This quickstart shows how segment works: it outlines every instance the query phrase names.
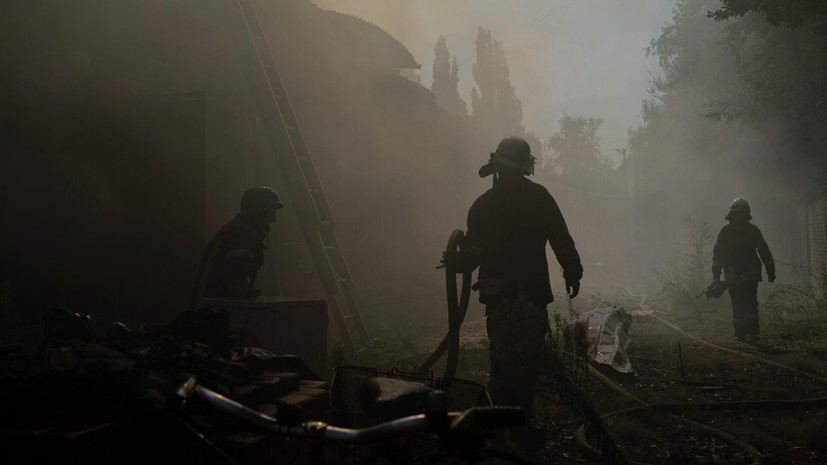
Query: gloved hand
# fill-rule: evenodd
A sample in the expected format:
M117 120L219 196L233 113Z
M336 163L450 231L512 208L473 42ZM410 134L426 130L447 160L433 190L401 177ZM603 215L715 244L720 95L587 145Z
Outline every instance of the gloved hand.
M567 293L572 300L575 297L579 294L580 285L580 281L567 281L565 284Z
M776 277L774 272L772 273L768 273L768 281L769 283L773 283L775 281Z

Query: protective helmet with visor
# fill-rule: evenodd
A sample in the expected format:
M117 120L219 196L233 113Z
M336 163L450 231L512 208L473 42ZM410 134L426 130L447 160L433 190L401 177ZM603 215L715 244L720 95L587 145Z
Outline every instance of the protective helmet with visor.
M500 141L495 151L490 154L490 158L487 164L482 166L479 171L479 177L486 177L504 169L519 171L526 175L530 175L534 173L534 168L536 161L536 157L532 156L530 146L526 140L520 137L514 136L509 136Z

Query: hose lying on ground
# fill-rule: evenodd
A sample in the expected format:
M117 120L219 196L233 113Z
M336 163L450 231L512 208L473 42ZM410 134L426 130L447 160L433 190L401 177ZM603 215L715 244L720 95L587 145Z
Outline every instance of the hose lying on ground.
M720 346L701 339L689 333L672 323L652 313L651 316L663 324L691 339L711 348L727 353L753 359L782 369L798 373L806 377L808 377L819 382L827 384L827 377L820 376L806 371L764 358L760 357L744 352ZM629 289L623 286L617 285L612 285L626 290L627 294L632 297L640 297L642 301L638 304L642 309L648 296L644 294L635 294Z
M696 341L706 346L729 354L741 356L755 360L789 371L795 372L801 375L822 383L827 384L827 378L793 367L758 356L714 344L699 338L687 332L657 315L651 314L656 320L687 337Z
M750 455L756 458L760 456L760 452L752 446L744 441L730 434L704 424L700 423L672 414L667 414L668 417L687 424L696 429L716 436L740 448ZM620 395L639 404L644 407L650 407L647 403L622 388L606 376L591 366L589 366L589 374L608 387ZM580 428L585 428L582 424Z
M623 397L641 405L601 415L605 418L647 409L660 410L699 408L711 409L742 408L778 408L818 407L827 405L827 397L787 400L728 401L720 402L648 404L625 390L590 365L589 374L608 387ZM675 325L654 314L655 319L683 335L711 348L727 353L748 358L808 377L816 381L827 384L827 378L767 359L740 351L712 344L688 333ZM752 457L757 464L761 453L748 443L730 434L707 425L672 414L666 414L671 418L686 424L697 430L716 436L740 448ZM581 424L577 429L575 437L579 446L588 454L594 458L601 458L602 454L600 450L589 443L586 437L586 424ZM642 297L642 303L646 301L646 296L635 295L627 289L628 294L634 296ZM640 462L628 461L633 464L644 465Z
M713 410L734 408L749 409L785 409L803 407L820 407L827 406L827 397L817 397L819 398L776 400L757 400L735 401L706 402L690 403L670 403L646 404L635 407L619 410L609 413L603 415L604 418L646 410L660 410L664 411L675 410L700 409Z

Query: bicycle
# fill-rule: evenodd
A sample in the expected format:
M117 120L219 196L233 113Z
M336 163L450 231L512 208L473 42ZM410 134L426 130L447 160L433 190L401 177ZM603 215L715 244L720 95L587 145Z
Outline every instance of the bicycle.
M398 411L400 405L424 398L422 413L394 418L366 428L351 428L336 426L320 421L296 422L294 418L281 420L252 409L199 384L191 375L175 389L180 411L184 414L194 399L236 421L273 437L299 440L308 444L308 462L315 464L328 463L331 459L324 446L333 445L381 444L402 437L423 437L444 444L448 453L432 459L438 461L453 457L461 463L473 464L493 459L515 464L527 464L531 463L508 452L486 447L485 440L494 431L522 425L526 418L520 407L500 406L474 407L461 411L447 411L447 397L439 390L424 391L421 384L387 378L375 378L371 381L380 388L364 400L365 410L378 413ZM367 463L401 463L387 456L387 450L368 456Z

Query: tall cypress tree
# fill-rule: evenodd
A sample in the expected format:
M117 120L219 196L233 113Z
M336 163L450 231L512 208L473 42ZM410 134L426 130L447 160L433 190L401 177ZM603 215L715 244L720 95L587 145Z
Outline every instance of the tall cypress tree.
M467 110L466 103L461 99L458 89L458 68L455 56L452 64L450 60L450 53L447 47L447 39L441 35L435 47L435 55L433 67L433 78L431 89L436 98L437 104L451 114L460 115L467 115Z
M472 73L477 87L473 88L471 96L473 115L478 117L492 129L508 134L523 135L524 131L522 124L522 105L510 81L510 72L504 50L501 43L493 38L490 31L479 27L476 43L477 61L472 68Z

